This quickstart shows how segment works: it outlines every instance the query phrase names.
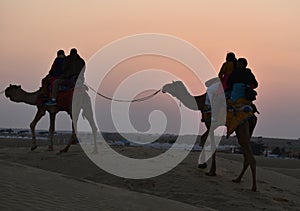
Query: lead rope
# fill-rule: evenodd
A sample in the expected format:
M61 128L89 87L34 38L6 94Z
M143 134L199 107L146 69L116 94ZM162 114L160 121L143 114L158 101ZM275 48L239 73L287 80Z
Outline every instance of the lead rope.
M0 95L4 93L5 91L6 90L2 90L0 93Z
M98 92L86 83L85 84L85 85L98 95L108 100L119 102L141 102L149 99L153 97L158 94L161 90L162 89L157 90L152 94L147 96L136 99L130 100L119 99L115 99L110 97L108 97Z

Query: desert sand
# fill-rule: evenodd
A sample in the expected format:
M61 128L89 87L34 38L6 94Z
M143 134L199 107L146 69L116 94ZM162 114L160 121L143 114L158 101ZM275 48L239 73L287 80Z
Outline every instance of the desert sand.
M34 153L29 150L30 142L25 140L0 139L1 195L0 210L10 209L65 210L299 210L300 204L300 160L292 160L260 157L256 157L257 161L257 167L258 191L253 193L250 189L251 185L251 179L249 169L240 185L230 181L237 176L242 167L242 154L233 154L217 153L217 177L206 177L207 169L198 169L197 164L199 152L191 152L187 158L179 165L168 173L151 179L135 180L120 178L110 174L100 169L90 161L81 149L80 145L73 145L68 153L56 156L56 152L63 146L55 146L55 152L46 152L46 146L40 146ZM141 156L150 157L161 153L159 149L126 146L116 147L114 149L128 156Z

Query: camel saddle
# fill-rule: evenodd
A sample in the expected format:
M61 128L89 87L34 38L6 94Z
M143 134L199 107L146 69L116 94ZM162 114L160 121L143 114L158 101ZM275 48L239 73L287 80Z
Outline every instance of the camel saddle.
M67 111L70 110L70 109L72 105L72 98L74 90L74 88L64 91L60 91L58 92L56 102L57 100L57 106L61 109L59 110L63 110ZM40 96L42 95L38 96L36 103L38 105L43 105L51 98L44 96ZM50 96L49 94L48 96Z
M258 112L255 105L251 102L247 100L242 98L243 99L239 99L235 102L234 103L231 99L227 100L227 110L226 123L225 125L227 129L227 137L228 137L241 125L253 117L255 112ZM207 123L211 123L211 109L210 107L206 107L202 112L202 117L201 121Z
M59 93L58 91L56 102L57 100L57 106L58 106L60 110L67 111L71 110L72 104L72 99L74 90L75 88L77 92L78 90L85 91L89 89L84 85L74 88L74 86L70 86L66 84L64 84L59 87ZM47 96L38 96L36 103L38 105L42 105L50 99L51 93L51 89L49 89L48 94Z

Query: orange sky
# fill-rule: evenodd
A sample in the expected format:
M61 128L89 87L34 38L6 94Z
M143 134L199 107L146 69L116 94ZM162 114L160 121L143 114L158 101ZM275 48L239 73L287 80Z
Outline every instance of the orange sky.
M227 51L234 51L238 57L246 57L252 70L256 76L259 82L257 105L261 113L255 135L259 135L275 137L300 137L299 85L300 77L299 72L300 62L299 58L300 48L300 1L294 0L264 0L241 1L237 0L217 1L182 0L146 1L135 0L117 1L92 0L86 1L43 1L29 0L25 1L11 0L2 0L0 4L0 15L1 41L0 58L1 67L0 90L4 89L9 83L21 84L27 91L33 91L40 86L40 80L48 71L58 49L62 48L68 51L73 47L77 47L80 54L86 61L102 47L110 42L123 37L139 33L160 33L173 35L188 41L203 51L217 71L223 62ZM9 102L4 96L0 96L1 104L0 114L1 118L0 127L20 127L27 128L34 115L35 110L29 106L20 105ZM65 116L61 115L60 122L56 123L58 128L65 127ZM39 127L47 128L48 121L45 117ZM195 86L190 86L191 91L195 94L200 94ZM19 118L11 118L10 114L14 114Z

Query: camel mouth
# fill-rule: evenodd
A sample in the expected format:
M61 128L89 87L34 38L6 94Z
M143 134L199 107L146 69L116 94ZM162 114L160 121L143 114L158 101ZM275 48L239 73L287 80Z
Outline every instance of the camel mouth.
M11 97L13 96L11 96L6 93L5 92L5 97L11 100L13 99Z
M168 92L165 87L160 91L163 93L167 93Z
M166 93L170 90L169 89L170 84L165 84L167 85L164 85L161 91L163 92L161 93Z
M8 90L6 88L5 90L4 94L5 92L5 97L7 98L11 98L10 97L8 93Z

